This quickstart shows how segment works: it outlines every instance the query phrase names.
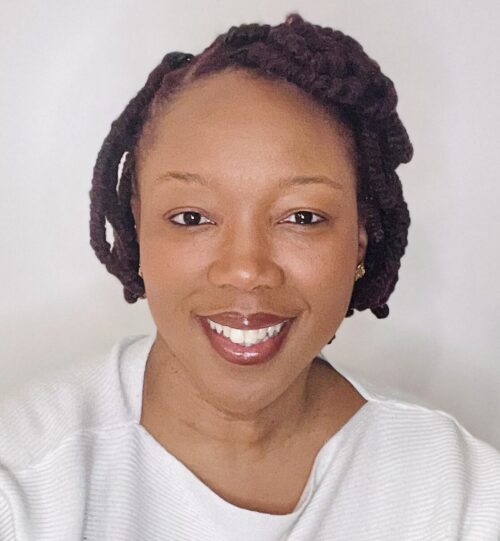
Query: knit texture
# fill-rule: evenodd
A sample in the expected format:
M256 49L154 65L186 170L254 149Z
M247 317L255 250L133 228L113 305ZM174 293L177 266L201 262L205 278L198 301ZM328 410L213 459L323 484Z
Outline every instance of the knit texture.
M223 500L162 446L140 424L145 363L155 337L149 334L122 338L103 359L73 365L27 383L20 391L0 402L0 541L189 541L312 541L340 540L361 541L447 540L494 541L500 540L500 452L473 436L448 413L380 395L371 391L324 356L369 401L320 449L297 507L288 515L272 515L243 509Z

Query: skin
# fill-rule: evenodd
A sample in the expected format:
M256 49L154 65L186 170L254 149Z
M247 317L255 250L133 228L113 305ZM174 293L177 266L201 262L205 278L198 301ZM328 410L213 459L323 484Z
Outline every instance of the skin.
M316 355L333 336L344 318L352 292L356 265L364 259L368 235L357 213L355 169L350 136L313 101L290 83L256 78L241 70L230 70L214 75L181 91L167 109L159 110L139 145L136 168L138 186L132 199L148 305L157 328L157 336L146 365L141 423L158 443L175 456L216 493L233 504L261 512L280 514L291 512L299 500L319 449L367 402L350 383ZM227 362L214 351L194 315L226 311L271 312L285 316L298 316L277 356L264 365L242 367ZM337 182L337 187L315 183L280 188L278 179L298 175L325 175ZM166 171L190 172L205 177L207 185L166 179ZM325 220L319 225L301 225L300 209L312 211L309 221ZM199 224L188 228L171 222L189 223L185 211L194 211Z

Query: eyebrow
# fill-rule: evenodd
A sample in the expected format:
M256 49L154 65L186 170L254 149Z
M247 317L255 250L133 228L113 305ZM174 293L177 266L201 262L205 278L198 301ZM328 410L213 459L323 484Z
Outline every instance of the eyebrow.
M290 177L283 177L279 179L279 185L280 189L286 188L292 186L314 184L323 184L341 190L343 189L343 184L325 175L319 174L321 175L298 175ZM206 178L194 173L175 171L168 171L157 177L155 184L159 184L168 181L176 180L188 183L193 183L205 186L210 187L210 181Z

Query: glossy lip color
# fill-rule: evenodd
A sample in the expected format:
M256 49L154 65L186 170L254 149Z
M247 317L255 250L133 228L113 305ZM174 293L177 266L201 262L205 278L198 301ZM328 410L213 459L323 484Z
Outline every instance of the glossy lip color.
M197 318L200 322L205 333L215 351L222 357L230 363L242 365L255 365L265 363L277 354L287 336L294 319L289 319L284 325L281 331L273 337L263 342L248 347L241 344L236 344L232 342L222 334L219 334L210 328L207 318L198 316Z

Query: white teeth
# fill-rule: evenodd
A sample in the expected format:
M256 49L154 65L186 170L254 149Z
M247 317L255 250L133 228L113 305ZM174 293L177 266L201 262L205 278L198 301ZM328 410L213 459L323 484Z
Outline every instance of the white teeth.
M244 342L245 340L244 331L243 331L239 329L231 329L230 334L228 338L233 342L240 344Z
M274 336L280 332L286 322L283 322L273 326L258 329L248 330L237 329L230 327L221 325L212 321L207 318L208 321L211 328L219 334L223 334L228 339L237 344L242 344L245 346L250 346L266 340L269 338Z
M264 339L267 335L267 331L266 328L261 328L256 331L257 333L257 338L260 340Z

